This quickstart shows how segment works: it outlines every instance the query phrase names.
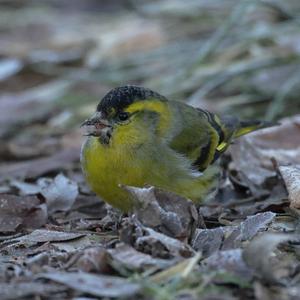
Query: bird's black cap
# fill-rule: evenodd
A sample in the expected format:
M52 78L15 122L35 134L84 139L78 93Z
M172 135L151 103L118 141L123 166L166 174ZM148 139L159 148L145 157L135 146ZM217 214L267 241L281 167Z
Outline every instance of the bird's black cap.
M108 92L100 102L97 107L97 111L108 114L112 107L116 112L120 112L134 102L144 100L151 99L155 98L163 101L167 100L165 97L149 89L143 87L128 85L127 86L117 87Z

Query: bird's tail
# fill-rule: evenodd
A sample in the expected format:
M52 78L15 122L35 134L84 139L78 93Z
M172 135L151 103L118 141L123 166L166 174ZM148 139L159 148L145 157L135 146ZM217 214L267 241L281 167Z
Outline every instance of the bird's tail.
M265 128L270 127L277 125L279 125L279 123L267 121L261 121L255 120L257 121L240 121L239 124L238 128L235 132L234 134L234 138L237 138L243 135L250 133L250 132Z

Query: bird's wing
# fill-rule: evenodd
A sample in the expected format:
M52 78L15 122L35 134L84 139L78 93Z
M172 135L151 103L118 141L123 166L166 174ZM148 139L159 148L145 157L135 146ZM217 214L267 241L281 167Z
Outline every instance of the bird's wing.
M222 153L224 153L231 143L233 139L249 133L256 130L276 125L279 125L277 123L262 121L241 121L237 118L233 116L224 116L220 118L216 115L205 110L192 108L181 103L179 106L179 112L182 126L179 131L179 133L175 135L171 141L170 146L172 149L184 155L192 161L192 165L200 171L204 170L218 159Z
M234 134L237 122L234 118L225 126L218 116L207 111L193 108L184 108L181 113L182 127L177 135L174 136L170 143L170 147L174 150L184 155L192 161L192 165L199 170L203 171L219 157L228 147Z

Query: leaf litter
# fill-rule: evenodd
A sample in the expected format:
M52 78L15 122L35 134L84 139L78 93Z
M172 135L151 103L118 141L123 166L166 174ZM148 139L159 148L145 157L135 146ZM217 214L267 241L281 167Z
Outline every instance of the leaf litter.
M90 1L72 3L72 9L67 1L43 3L37 7L35 1L24 3L12 0L14 10L7 4L0 4L0 80L0 137L3 141L0 146L0 299L100 299L105 298L160 299L297 299L299 292L299 144L299 115L290 116L299 108L299 60L298 1L273 2L263 1L239 6L235 1L200 2L191 0L189 5L167 1L133 2L130 11L123 1L97 3ZM222 178L217 194L198 208L188 200L167 191L148 186L142 188L123 186L135 201L133 214L123 215L109 207L86 187L79 165L81 134L75 127L93 111L101 95L111 88L125 83L140 84L152 88L173 99L186 99L191 104L222 113L229 112L248 118L281 117L281 125L255 132L236 141L221 162Z
M44 225L47 221L48 214L47 211L47 206L35 196L31 196L21 197L13 195L5 194L0 194L0 232L5 233L14 232L22 227L25 228L32 228L30 229L38 228Z

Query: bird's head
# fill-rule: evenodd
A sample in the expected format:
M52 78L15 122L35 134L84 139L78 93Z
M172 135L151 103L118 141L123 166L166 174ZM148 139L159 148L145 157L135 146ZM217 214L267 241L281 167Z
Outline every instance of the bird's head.
M136 86L121 86L113 89L107 93L97 106L96 112L89 118L83 122L82 126L86 128L86 135L98 137L102 144L109 144L111 137L118 131L127 132L127 135L141 131L145 130L159 133L159 121L162 115L165 116L168 114L167 103L167 99L163 96L149 89Z

